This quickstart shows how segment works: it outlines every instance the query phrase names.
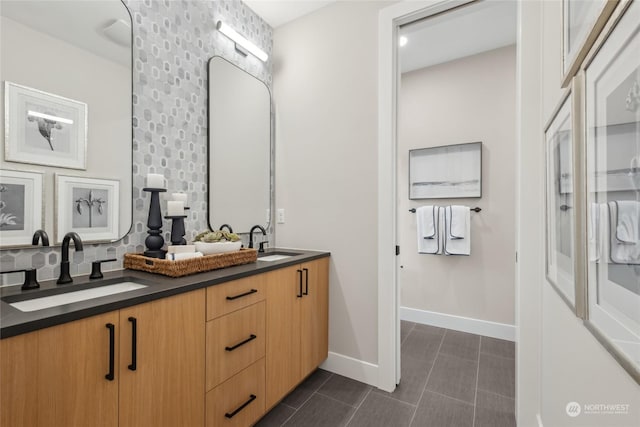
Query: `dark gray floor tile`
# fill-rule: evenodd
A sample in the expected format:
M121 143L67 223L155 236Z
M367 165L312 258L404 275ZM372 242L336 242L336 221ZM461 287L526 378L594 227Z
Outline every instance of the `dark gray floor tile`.
M473 427L474 409L473 405L433 393L426 390L419 404L414 418L411 424L412 427L436 426L439 427Z
M435 362L425 389L431 391L473 404L475 400L476 380L478 365L477 361L472 361L453 356L449 356L440 354Z
M515 343L510 341L488 337L481 337L481 341L480 352L496 356L512 358L515 358Z
M493 356L482 353L480 353L479 366L478 389L498 394L507 397L514 398L515 394L515 363L514 359L505 358Z
M406 403L375 393L369 393L347 426L352 427L393 426L396 427L408 427L414 412L414 407Z
M476 401L475 423L475 427L516 427L515 412L515 400L513 399L486 392L479 390Z
M374 388L375 393L386 395L398 400L412 404L417 405L427 381L428 375L433 363L432 361L427 361L410 357L402 354L401 359L401 376L400 383L396 388L393 393L388 393Z
M297 409L334 374L321 369L318 369L313 373L302 383L288 395L283 399L283 403L287 404L287 405Z
M284 404L281 403L276 406L261 419L255 426L258 427L278 427L282 426L287 419L291 417L291 416L296 410Z
M419 329L417 324L416 326L408 335L401 347L401 354L417 359L426 360L433 360L435 359L442 340L442 335L437 332L433 332Z
M346 425L355 410L353 407L317 393L315 393L284 425L288 427L338 427Z
M480 343L480 336L478 335L457 331L447 330L444 337L440 351L440 353L459 357L470 360L477 361L479 353Z
M352 406L356 406L360 404L371 387L369 385L338 375L334 375L317 391L319 393L337 400Z
M446 329L429 325L424 324L416 323L414 329L420 331L429 332L435 334L444 335L446 330Z
M406 321L401 321L401 344L405 340L411 331L412 331L416 324L412 322Z

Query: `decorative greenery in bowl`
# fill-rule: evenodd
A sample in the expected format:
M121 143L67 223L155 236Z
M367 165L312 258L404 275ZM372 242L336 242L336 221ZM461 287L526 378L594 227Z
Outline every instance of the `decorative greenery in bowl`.
M218 231L208 231L198 234L194 240L194 243L196 247L196 251L201 252L206 255L221 253L239 250L242 246L242 242L237 234L229 232L225 230Z

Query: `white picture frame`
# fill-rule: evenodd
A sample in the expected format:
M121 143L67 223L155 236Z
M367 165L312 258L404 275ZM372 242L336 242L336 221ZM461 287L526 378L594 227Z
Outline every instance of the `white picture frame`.
M545 128L544 140L545 144L545 214L546 248L545 252L547 280L572 310L576 312L576 286L575 263L576 256L575 243L575 201L573 188L574 184L574 164L573 157L575 136L573 126L574 121L572 92L567 90L552 115L550 120Z
M636 218L640 213L640 59L637 54L640 50L640 1L626 4L612 20L612 28L594 49L584 67L586 183L586 209L588 229L587 262L587 291L588 313L585 325L629 374L640 384L640 272L640 237L629 234L626 238L620 218L621 206L625 205L627 218Z
M55 242L60 244L66 233L73 231L77 233L83 241L91 242L102 241L114 241L118 239L119 235L119 180L113 180L56 174L55 178L56 188L55 198L56 202L55 235Z
M87 104L85 103L10 82L5 81L5 160L9 162L26 163L74 169L86 170L87 144Z
M562 88L567 87L574 76L579 70L582 63L617 4L619 0L562 0Z
M0 169L0 246L4 248L31 245L33 235L36 230L43 228L43 173L39 172Z
M482 142L467 143L425 148L409 150L409 200L430 199L482 198Z

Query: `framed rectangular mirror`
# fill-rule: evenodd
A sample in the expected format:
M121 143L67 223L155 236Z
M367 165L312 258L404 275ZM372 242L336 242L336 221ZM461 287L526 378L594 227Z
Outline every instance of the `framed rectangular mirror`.
M209 60L209 109L208 216L210 229L216 230L223 224L231 225L235 233L246 233L255 225L260 225L267 229L271 215L271 155L272 151L271 102L270 92L266 84L221 57L215 56Z
M83 180L90 179L116 181L119 191L112 196L118 198L102 202L100 212L95 208L93 224L100 224L99 217L110 211L117 217L109 220L114 226L109 234L94 232L88 227L78 233L86 242L110 242L124 237L132 227L132 20L127 8L121 0L17 1L3 0L0 10L0 36L2 99L0 112L0 170L36 173L43 175L39 197L43 208L41 227L49 234L52 245L59 243L67 231L76 231L69 221L57 221L77 211L78 201L56 196L55 175L59 174ZM0 199L3 203L0 214L15 216L11 228L24 227L21 239L4 239L6 225L0 225L0 244L2 249L31 245L31 236L26 231L25 218L18 218L19 208L13 200L13 207L8 206L1 192Z

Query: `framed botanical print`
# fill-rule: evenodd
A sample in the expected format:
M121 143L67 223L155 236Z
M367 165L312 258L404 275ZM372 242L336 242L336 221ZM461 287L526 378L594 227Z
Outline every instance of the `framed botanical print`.
M43 174L39 172L8 170L0 169L0 246L4 247L30 245L34 232L43 227Z
M585 86L587 242L588 262L588 313L587 326L629 373L640 383L640 53L640 2L634 1L616 16L612 30L601 41L586 64L584 72Z
M119 229L119 181L113 180L90 178L75 176L56 175L56 230L55 237L56 243L61 243L64 236L67 232L73 231L79 234L83 241L112 241L118 239Z
M35 89L5 81L5 160L7 161L86 170L87 130L87 104Z
M545 187L546 191L545 204L546 232L546 271L547 279L568 305L575 311L576 301L574 265L576 256L575 245L575 219L574 168L573 150L574 140L572 104L572 91L566 91L545 129L545 154L546 162Z
M578 70L580 66L617 4L619 0L562 0L562 74L563 78L562 87L567 87Z

